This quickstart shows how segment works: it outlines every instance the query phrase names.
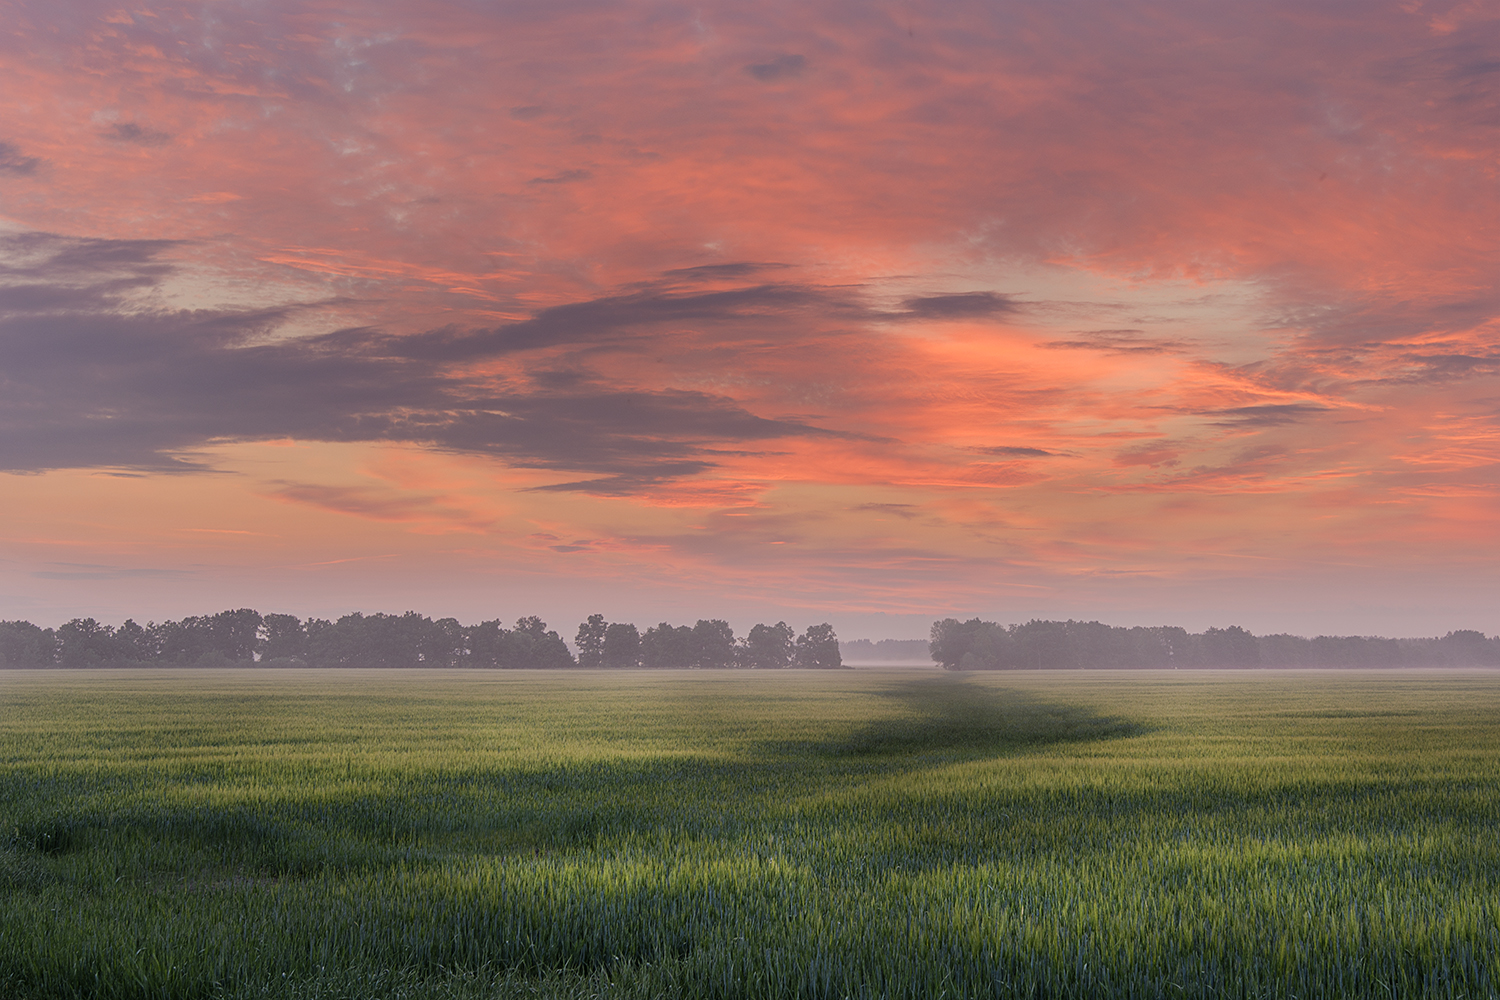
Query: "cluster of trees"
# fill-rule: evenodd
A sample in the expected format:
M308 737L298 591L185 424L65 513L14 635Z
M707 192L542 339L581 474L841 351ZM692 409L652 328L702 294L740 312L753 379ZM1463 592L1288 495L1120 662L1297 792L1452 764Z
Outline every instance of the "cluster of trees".
M1319 636L1312 639L1284 634L1257 636L1238 626L1192 633L1177 627L1114 627L1095 622L1037 620L1010 626L973 619L963 622L951 618L933 622L930 645L931 658L947 669L966 670L998 669L1331 667L1500 666L1500 637L1491 639L1474 630L1453 631L1440 638L1393 639L1357 636Z
M411 611L402 615L354 613L333 621L240 609L142 626L131 620L116 628L90 619L75 619L52 631L23 621L0 622L0 667L175 665L221 666L259 664L269 666L301 665L387 667L554 667L575 665L566 643L537 617L522 618L509 630L496 620L465 627L452 618L434 620Z
M673 669L698 668L713 669L736 668L780 669L792 667L839 668L843 662L834 629L830 624L811 625L800 637L784 622L754 625L746 636L737 640L730 625L724 620L700 620L693 626L673 626L664 622L641 633L633 623L608 623L602 615L595 614L582 623L575 638L579 666L624 669L639 667Z
M579 656L576 660L564 640L538 617L522 617L509 629L497 620L466 626L452 618L432 619L412 611L401 615L352 613L334 621L239 609L143 626L131 620L115 628L90 618L73 620L56 629L44 629L26 621L0 621L0 668L162 665L185 666L467 667L484 668L633 667L840 667L839 643L830 624L814 625L798 638L787 624L756 625L743 640L737 640L727 622L716 620L675 627L664 623L639 634L634 625L607 622L597 614L579 627Z

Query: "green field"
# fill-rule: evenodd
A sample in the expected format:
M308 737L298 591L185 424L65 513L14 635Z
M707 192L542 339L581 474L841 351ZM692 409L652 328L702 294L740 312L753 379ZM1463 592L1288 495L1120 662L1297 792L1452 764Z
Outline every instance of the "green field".
M966 997L1485 997L1500 994L1500 673L1139 672L936 676L934 671L726 672L191 671L0 671L0 996L13 997Z

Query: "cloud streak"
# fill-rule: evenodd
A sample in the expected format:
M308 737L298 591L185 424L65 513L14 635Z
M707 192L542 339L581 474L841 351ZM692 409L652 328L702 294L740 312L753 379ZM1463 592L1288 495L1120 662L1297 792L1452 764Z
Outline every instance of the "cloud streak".
M656 483L713 469L713 448L831 433L804 421L758 417L724 395L691 389L622 387L567 374L498 381L445 367L448 362L603 341L681 319L741 322L818 300L817 289L762 288L686 297L646 293L548 310L536 319L492 331L435 333L396 338L363 329L264 342L288 316L288 310L167 312L123 309L122 295L158 284L171 271L158 257L170 244L146 241L80 241L33 234L11 241L17 262L2 273L24 282L0 289L0 368L10 390L0 404L0 462L9 471L96 466L183 472L205 467L184 454L214 441L290 438L345 442L393 441L499 456L521 467L611 474L611 479L564 484L554 488L620 494L624 483Z

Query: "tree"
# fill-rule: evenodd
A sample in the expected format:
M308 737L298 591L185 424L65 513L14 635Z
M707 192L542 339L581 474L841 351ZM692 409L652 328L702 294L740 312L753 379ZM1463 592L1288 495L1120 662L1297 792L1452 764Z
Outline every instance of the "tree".
M640 666L641 655L641 638L636 626L630 623L613 623L607 627L602 650L603 664L606 668L617 669L632 669Z
M333 636L334 623L326 619L310 618L305 621L303 626L307 637L307 659L310 665L322 667L335 665L325 654Z
M961 669L965 654L969 653L979 631L991 623L982 622L977 617L964 623L950 617L933 623L930 634L930 654L933 660L949 670Z
M1500 661L1500 650L1495 641L1488 638L1484 633L1473 630L1456 630L1448 633L1435 643L1443 661L1460 665L1493 665Z
M673 626L664 622L646 630L641 640L641 662L644 667L659 669L684 669L692 666L694 631L690 626Z
M837 637L830 623L809 626L805 633L796 640L796 657L798 666L816 668L839 668L843 665Z
M576 667L576 663L566 644L556 631L549 630L536 640L533 653L534 659L533 666L537 668L554 669Z
M749 666L761 669L779 669L788 667L794 662L796 653L795 631L782 620L774 625L757 624L750 631L744 641L745 657Z
M261 615L253 609L243 608L235 610L226 610L208 619L209 647L231 660L242 661L252 661L257 645L262 621Z
M735 637L729 624L723 620L699 620L692 629L691 664L706 669L719 669L733 666L735 657Z
M514 668L555 668L572 667L576 665L572 655L558 633L547 629L546 624L537 616L528 616L517 620L514 630L508 636L506 661L501 665Z
M223 611L213 616L192 616L181 620L149 624L144 631L146 635L137 640L137 645L145 645L160 661L184 665L203 663L247 662L252 660L261 640L262 616L252 608Z
M137 662L150 662L156 660L156 652L150 633L132 619L127 619L115 632L115 655L122 660Z
M1022 625L1016 626L1010 630L1016 665L1023 669L1050 669L1071 666L1069 659L1069 631L1065 622L1034 619Z
M209 620L206 616L184 618L179 621L166 621L159 623L149 623L147 627L151 641L161 661L165 663L183 665L196 663L205 656L211 647Z
M367 616L355 611L309 637L314 658L320 665L359 667L414 667L420 665L420 653L429 620L413 611L399 616L380 613Z
M968 644L956 668L962 670L993 670L1015 666L1015 645L1012 641L1012 630L991 622L976 621L964 624L975 626L970 630Z
M1201 639L1202 657L1206 667L1254 667L1260 665L1259 649L1254 636L1242 627L1232 625L1224 629L1210 628L1203 633Z
M0 667L53 667L56 656L56 633L51 629L43 629L27 621L0 621Z
M520 617L516 622L514 627L516 631L540 637L546 635L548 631L546 623L537 615Z
M1163 665L1175 668L1189 667L1192 656L1192 643L1189 635L1184 628L1175 626L1162 626L1157 629L1162 644L1165 650L1165 660Z
M465 630L456 619L449 617L429 622L420 651L422 666L435 667L455 667L464 662L468 652Z
M267 614L262 617L260 650L262 662L273 660L295 660L306 661L309 654L307 633L302 623L296 616L285 614Z
M609 626L602 614L589 615L587 622L581 623L574 641L579 653L577 660L579 666L593 668L603 666L604 642Z
M467 652L467 661L470 666L481 668L494 668L502 665L505 641L509 633L501 624L499 620L489 620L464 629L464 641Z
M113 628L102 624L91 618L70 620L57 630L58 657L61 664L66 667L75 667L107 664L117 659Z

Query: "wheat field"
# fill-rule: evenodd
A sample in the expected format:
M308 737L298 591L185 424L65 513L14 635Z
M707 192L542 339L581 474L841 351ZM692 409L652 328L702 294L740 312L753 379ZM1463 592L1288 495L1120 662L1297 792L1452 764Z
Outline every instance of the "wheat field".
M172 670L0 671L0 995L24 998L663 997L1492 997L1500 984L1500 672L1093 672L942 675L930 670L664 672Z

